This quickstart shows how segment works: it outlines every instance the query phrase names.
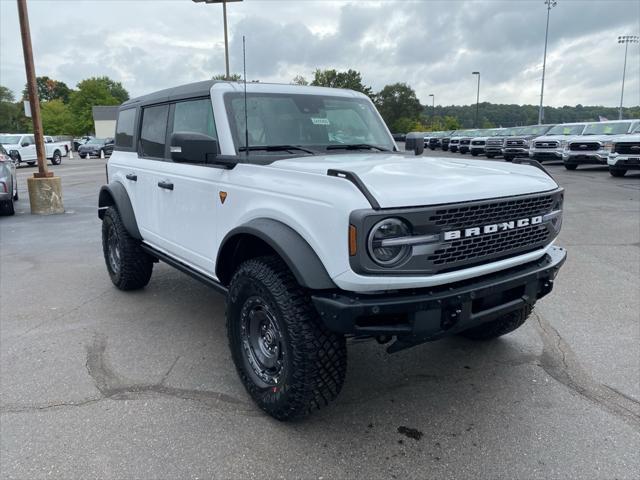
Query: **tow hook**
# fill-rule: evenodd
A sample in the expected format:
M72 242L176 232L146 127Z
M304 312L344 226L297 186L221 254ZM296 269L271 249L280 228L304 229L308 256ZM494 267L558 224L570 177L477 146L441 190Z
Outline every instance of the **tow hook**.
M462 311L462 306L458 305L444 310L443 311L441 322L441 326L442 330L447 330L451 328L457 324L460 318Z

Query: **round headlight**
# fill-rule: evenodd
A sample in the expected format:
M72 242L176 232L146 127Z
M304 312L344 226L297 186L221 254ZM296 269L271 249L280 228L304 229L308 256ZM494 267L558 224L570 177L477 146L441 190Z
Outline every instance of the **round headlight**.
M410 228L405 222L397 218L388 218L377 223L372 229L368 238L368 247L370 256L377 264L387 267L392 267L398 264L405 259L411 250L411 246L404 244L397 244L392 240L411 235Z

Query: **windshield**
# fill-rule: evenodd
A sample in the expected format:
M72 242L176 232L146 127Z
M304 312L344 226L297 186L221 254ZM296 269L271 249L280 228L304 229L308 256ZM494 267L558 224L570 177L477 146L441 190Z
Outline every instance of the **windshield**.
M545 134L549 128L549 126L541 125L537 125L533 126L530 126L522 127L520 131L519 130L518 135L535 135L539 136Z
M18 144L22 136L18 135L0 135L0 144Z
M584 130L583 135L611 135L626 134L631 126L631 122L617 122L613 123L602 122L598 123L588 124Z
M325 150L330 146L334 149L339 149L341 145L371 145L381 149L393 150L395 146L383 123L368 100L359 98L313 95L258 93L247 94L247 109L249 146L253 148L263 146L304 146L313 149ZM237 150L245 147L245 102L243 94L225 94L225 103L231 130Z
M585 124L560 124L562 125L557 125L552 128L548 131L546 135L581 135L585 128Z

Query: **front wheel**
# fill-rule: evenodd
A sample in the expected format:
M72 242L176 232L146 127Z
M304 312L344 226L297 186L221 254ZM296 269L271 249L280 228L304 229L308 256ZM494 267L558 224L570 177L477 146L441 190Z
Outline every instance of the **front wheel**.
M531 306L527 305L521 309L504 315L495 320L461 332L460 335L473 340L490 340L507 334L515 330L524 324L528 318L532 310Z
M287 420L302 417L326 405L337 397L342 387L346 372L346 346L344 337L327 330L322 323L305 290L297 284L296 280L283 262L276 256L267 256L248 260L241 265L233 276L227 298L227 333L233 360L241 380L250 396L262 410L278 420Z
M51 161L52 165L60 165L62 161L62 157L60 152L56 150L54 153L52 159L51 157Z
M576 170L578 166L578 164L572 163L565 163L564 165L567 170Z
M486 154L486 158L491 159L495 158L495 155L493 154Z
M142 288L148 284L152 273L154 259L142 250L140 241L130 236L125 227L116 208L112 206L105 211L102 226L102 238L103 252L108 272L113 284L120 290L134 290Z
M472 156L476 157L480 154L478 152L474 151L472 151L471 154Z
M619 168L609 167L609 172L612 176L617 177L622 177L626 174L627 170L625 169Z
M504 155L504 160L508 162L512 162L515 157L514 156Z
M26 163L30 166L34 166L36 163L36 161L29 161Z
M15 214L13 199L4 202L0 202L0 214L2 215L11 216Z

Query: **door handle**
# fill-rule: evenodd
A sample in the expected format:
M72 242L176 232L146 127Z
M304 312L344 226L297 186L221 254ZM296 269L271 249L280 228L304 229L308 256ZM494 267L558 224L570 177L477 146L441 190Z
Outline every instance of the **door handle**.
M126 177L126 179L133 181L137 181L137 175L133 174L127 174Z
M168 181L161 181L157 183L158 187L169 190L173 190L174 188L174 184Z

